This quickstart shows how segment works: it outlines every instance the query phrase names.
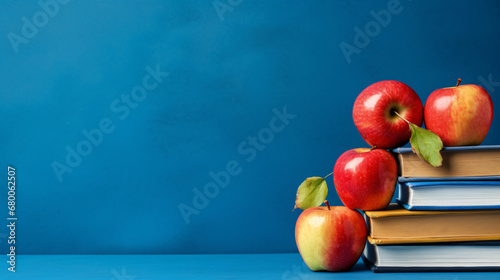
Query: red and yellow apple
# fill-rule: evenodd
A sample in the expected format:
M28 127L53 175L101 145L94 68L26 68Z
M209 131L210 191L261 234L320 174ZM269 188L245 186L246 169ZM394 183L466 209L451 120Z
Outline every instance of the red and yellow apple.
M381 149L358 148L344 152L336 161L333 174L335 187L338 195L344 205L351 209L370 210L378 210L386 208L392 199L395 190L397 177L397 164L394 157L388 151Z
M295 232L296 243L301 256L308 267L314 271L347 271L357 262L363 251L367 236L367 231L363 217L360 213L343 206L325 207L314 207L306 209L299 217L296 223Z
M371 85L362 91L355 101L353 109L353 119L356 127L364 140L373 147L389 149L405 145L409 140L411 135L407 122L399 117L396 112L410 122L421 127L423 115L423 106L419 97L412 88L405 84L397 81L388 80L378 82Z
M456 84L458 86L438 89L431 93L426 102L424 110L424 117L426 128L430 130L439 136L443 142L444 146L455 146L478 145L482 143L486 136L493 120L493 103L491 97L485 89L477 85L459 85L460 81Z

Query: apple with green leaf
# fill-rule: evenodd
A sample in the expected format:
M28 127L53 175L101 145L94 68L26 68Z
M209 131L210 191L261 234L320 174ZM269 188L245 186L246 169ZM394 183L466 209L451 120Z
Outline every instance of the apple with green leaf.
M295 229L295 236L296 242L299 252L307 266L314 271L347 271L357 262L364 249L367 236L367 231L363 217L360 213L343 206L330 207L326 201L327 206L309 208L301 213L297 221Z
M373 147L388 149L399 147L407 143L410 138L411 133L406 122L400 118L397 114L414 124L421 127L423 115L423 106L419 97L412 88L402 82L390 80L376 82L369 86L361 92L355 101L353 108L353 119L356 127L364 140Z
M412 88L402 82L389 80L374 83L362 91L356 99L353 108L353 119L356 127L364 140L374 148L391 149L405 145L409 139L413 151L421 158L436 167L442 165L442 157L439 151L443 148L443 144L439 136L432 132L421 127L423 119L423 107L419 97Z
M487 91L480 86L471 84L465 85L460 85L461 79L459 79L456 86L452 87L438 89L431 93L425 104L424 113L424 117L426 128L438 135L446 146L455 146L478 145L482 143L488 132L493 119L493 103L491 98Z

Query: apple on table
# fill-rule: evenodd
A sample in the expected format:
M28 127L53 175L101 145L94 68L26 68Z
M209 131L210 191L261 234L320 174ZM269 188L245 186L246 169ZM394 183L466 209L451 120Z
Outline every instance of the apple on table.
M296 223L295 232L296 243L301 256L308 267L314 271L347 271L358 261L364 249L367 236L367 230L363 216L358 212L343 206L338 206L330 207L326 201L327 206L309 208L302 212Z

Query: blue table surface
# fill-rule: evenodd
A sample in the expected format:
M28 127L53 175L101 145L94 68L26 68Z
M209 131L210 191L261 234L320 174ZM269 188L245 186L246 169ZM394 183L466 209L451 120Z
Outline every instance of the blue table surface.
M0 273L0 279L21 279L25 280L36 279L95 279L118 280L161 279L288 279L292 280L319 279L451 279L500 279L500 272L422 273L373 273L360 261L348 272L339 273L313 272L306 267L299 254L256 254L214 255L21 255L16 257L16 272L9 272L6 264Z

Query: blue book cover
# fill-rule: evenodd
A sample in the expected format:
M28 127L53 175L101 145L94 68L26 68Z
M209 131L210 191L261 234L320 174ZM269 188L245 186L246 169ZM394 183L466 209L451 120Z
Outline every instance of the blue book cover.
M452 180L454 181L418 181L404 182L399 184L398 196L396 200L400 205L408 210L454 210L477 209L500 209L500 180L480 180L474 181L470 180L466 181Z

